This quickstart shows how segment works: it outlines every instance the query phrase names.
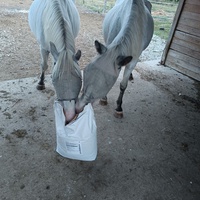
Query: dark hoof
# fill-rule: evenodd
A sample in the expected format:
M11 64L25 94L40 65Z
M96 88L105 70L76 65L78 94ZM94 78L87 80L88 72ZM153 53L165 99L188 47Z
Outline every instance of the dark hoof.
M115 111L114 115L115 117L120 119L123 118L123 111Z
M45 89L45 85L40 85L38 84L36 88L39 90L44 90Z
M129 81L133 81L134 79L132 74L130 74L129 79Z
M99 104L103 106L106 106L108 104L107 100L103 99L100 99Z

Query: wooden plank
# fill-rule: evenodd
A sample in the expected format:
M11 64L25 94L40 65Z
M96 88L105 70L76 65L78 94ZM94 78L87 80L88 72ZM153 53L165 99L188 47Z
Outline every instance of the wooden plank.
M195 19L191 19L186 16L182 14L180 18L179 23L183 24L184 25L189 25L190 27L200 29L200 21Z
M191 12L192 13L196 13L200 14L200 5L191 4L187 4L187 2L184 7L185 10Z
M161 64L165 64L165 62L167 55L168 52L174 35L174 33L178 24L179 19L181 15L182 11L184 7L185 0L179 0L179 2L174 18L171 29L169 35L168 40L166 44L165 48L163 52L161 60Z
M179 13L177 13L176 23L175 25L173 21L173 28L170 32L170 37L165 48L162 56L161 63L173 68L180 72L185 74L200 81L200 0L186 0L182 1L181 10L179 7Z
M193 58L191 58L182 54L176 52L170 49L168 54L167 57L165 65L174 69L182 73L187 75L200 81L200 66L193 65L193 62L190 62L195 59Z
M173 52L175 54L176 54L177 59L180 59L184 61L189 64L191 64L195 66L199 66L200 68L200 59L196 58L198 59L194 58L191 58L191 57L187 55L182 53L183 52L179 52L177 51L171 50L171 54ZM179 42L178 44L180 44Z
M184 25L180 23L179 23L177 27L177 30L191 34L195 36L196 36L200 37L200 29L194 28L195 27L191 27L188 25Z
M186 3L189 4L200 5L200 1L198 0L186 0Z
M196 50L196 51L200 51L200 37L195 36L184 32L180 31L177 30L174 35L174 38L176 38L180 40L186 41L188 43L192 46L194 45L194 46Z
M171 58L167 58L166 61L165 65L173 69L174 69L179 72L190 77L199 81L200 81L200 74L198 73L196 73L186 68L183 68L183 66L181 63L179 64L173 62L175 61L171 60L169 59Z
M200 59L200 52L198 52L194 50L184 46L181 46L181 45L174 42L173 41L170 47L170 49L174 50L189 56L196 59Z
M200 24L200 14L196 13L192 13L187 11L184 9L181 15L181 17L188 19L195 20L199 22Z
M200 46L196 45L193 44L188 42L188 41L177 39L179 38L174 37L173 42L174 43L184 47L186 47L197 52L199 52L200 50L199 51L199 47Z
M199 72L200 74L200 60L193 58L192 58L189 56L183 54L179 52L175 51L171 49L170 48L168 55L170 58L174 58L174 62L176 63L180 63L181 62L184 66L188 66L185 68L190 68L190 70L197 72Z

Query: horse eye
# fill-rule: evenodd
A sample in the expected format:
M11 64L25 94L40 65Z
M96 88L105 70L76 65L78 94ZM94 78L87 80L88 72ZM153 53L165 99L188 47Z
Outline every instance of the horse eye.
M56 62L54 62L54 67L56 64Z

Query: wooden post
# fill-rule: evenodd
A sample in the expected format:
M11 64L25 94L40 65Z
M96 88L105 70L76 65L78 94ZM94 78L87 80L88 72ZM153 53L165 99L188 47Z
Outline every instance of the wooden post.
M180 0L176 12L173 22L169 35L167 43L163 52L161 60L161 64L164 65L166 60L167 55L172 41L176 28L181 14L185 1L186 0Z

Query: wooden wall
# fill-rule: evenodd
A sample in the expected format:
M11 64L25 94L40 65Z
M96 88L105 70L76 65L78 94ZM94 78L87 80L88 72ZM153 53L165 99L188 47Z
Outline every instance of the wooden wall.
M200 0L180 0L171 29L167 44L164 50L162 57L161 63L172 68L197 80L200 81Z

